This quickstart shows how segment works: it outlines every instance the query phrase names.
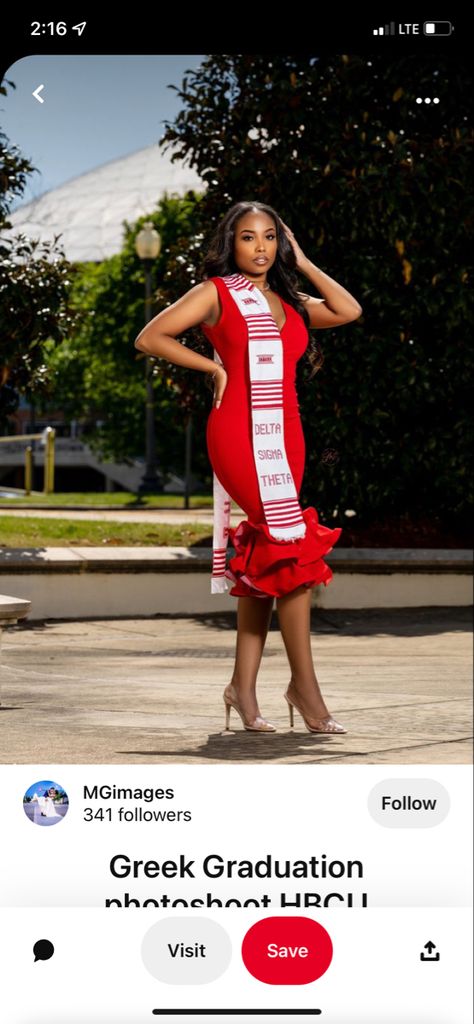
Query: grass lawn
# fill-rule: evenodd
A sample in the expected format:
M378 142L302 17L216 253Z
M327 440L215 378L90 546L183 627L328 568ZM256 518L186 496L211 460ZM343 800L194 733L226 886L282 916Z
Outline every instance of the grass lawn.
M173 525L165 524L106 522L99 520L84 521L58 518L54 519L35 517L22 518L5 515L0 518L0 548L26 547L65 546L73 545L88 546L188 546L201 543L203 547L212 545L212 534L206 525L189 523ZM207 544L201 542L207 537Z
M4 497L0 488L0 507L9 508L27 507L31 505L44 505L49 507L78 505L143 508L151 507L172 508L180 509L185 507L183 495L165 494L139 496L131 492L68 492L45 494L37 492L28 496L18 494L17 498L8 498ZM194 495L190 497L189 502L191 508L212 507L212 495Z

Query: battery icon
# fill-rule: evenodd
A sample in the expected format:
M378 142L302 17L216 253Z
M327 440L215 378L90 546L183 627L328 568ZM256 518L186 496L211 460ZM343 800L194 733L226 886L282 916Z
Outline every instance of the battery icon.
M425 35L434 36L447 36L451 34L453 30L452 24L448 21L431 21L423 23L423 31Z

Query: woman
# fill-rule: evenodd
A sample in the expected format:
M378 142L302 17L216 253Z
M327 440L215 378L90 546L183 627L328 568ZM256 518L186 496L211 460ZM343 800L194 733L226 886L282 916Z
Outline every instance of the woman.
M35 792L30 802L37 801L40 816L48 818L56 818L60 817L57 812L55 807L54 800L58 794L57 790L53 787L50 788L42 794L41 791L39 795Z
M294 708L298 709L310 733L343 733L347 731L331 717L321 694L313 666L310 639L311 586L329 582L333 574L322 558L338 540L342 529L331 530L319 524L316 509L300 509L298 497L304 471L305 445L294 382L296 364L309 344L308 328L332 328L359 318L362 308L346 289L314 265L301 250L293 234L271 207L256 201L235 203L219 224L203 264L204 280L153 319L139 334L134 345L143 352L213 375L214 399L207 426L208 453L214 472L214 496L219 506L214 534L213 580L219 593L226 579L235 582L229 594L238 597L236 658L232 678L224 693L227 729L231 707L240 714L245 730L274 733L275 728L261 716L256 695L257 675L276 597L279 623L291 669L291 679L285 696L292 726ZM178 335L198 324L215 349L213 361L189 349L175 339ZM301 272L322 292L323 300L295 291L295 270ZM230 495L249 517L235 529L229 528ZM225 567L225 551L229 535L237 553Z

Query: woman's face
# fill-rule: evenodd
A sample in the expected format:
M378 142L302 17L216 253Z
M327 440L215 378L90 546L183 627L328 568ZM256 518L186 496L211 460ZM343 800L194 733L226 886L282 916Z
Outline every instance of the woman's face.
M269 270L276 258L278 245L276 227L272 217L262 212L244 214L237 222L235 226L234 243L234 256L237 267L253 281L264 281Z

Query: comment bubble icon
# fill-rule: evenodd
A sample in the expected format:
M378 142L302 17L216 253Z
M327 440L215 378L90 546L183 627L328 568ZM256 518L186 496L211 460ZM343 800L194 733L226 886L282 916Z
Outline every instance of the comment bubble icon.
M34 962L40 961L48 961L54 954L54 946L50 940L42 939L36 942L33 948L34 958Z

